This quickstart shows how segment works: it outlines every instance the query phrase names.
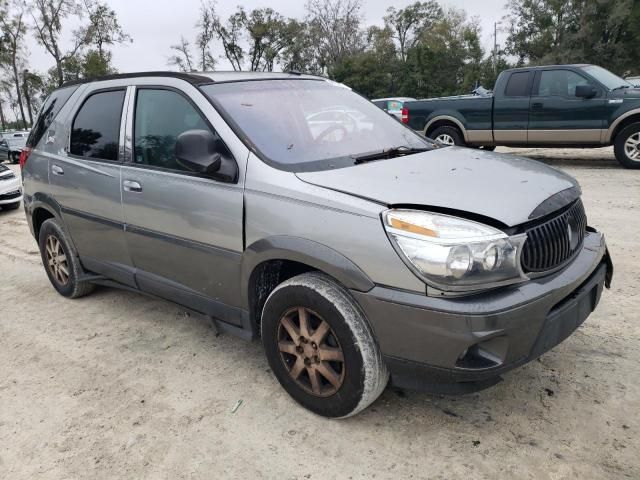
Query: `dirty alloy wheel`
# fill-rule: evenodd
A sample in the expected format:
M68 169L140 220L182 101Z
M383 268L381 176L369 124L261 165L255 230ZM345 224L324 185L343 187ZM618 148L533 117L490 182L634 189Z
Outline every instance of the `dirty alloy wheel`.
M39 233L39 244L42 260L48 277L51 283L60 294L69 298L77 298L88 294L94 289L94 285L86 281L80 280L82 273L82 267L70 241L58 221L52 218L47 220L41 225Z
M633 169L640 169L640 122L634 123L626 127L620 132L617 135L614 142L614 150L616 158L623 167Z
M290 376L301 388L314 395L322 397L330 396L336 393L342 385L345 375L344 354L335 334L327 322L320 315L305 307L300 306L289 309L280 319L278 330L278 346L281 358L287 369Z
M388 381L389 375L371 328L359 306L348 291L328 276L317 271L296 276L282 283L270 294L265 303L261 319L262 340L270 367L279 382L292 398L306 408L317 414L332 418L340 418L354 415L368 406L382 393Z
M65 253L59 239L54 235L52 234L47 236L45 244L46 265L51 274L58 283L63 286L67 285L69 281L69 264Z

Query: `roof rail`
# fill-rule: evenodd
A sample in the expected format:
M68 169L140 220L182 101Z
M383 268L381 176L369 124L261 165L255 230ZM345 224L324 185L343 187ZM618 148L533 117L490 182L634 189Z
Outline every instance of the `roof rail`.
M139 72L131 73L113 74L76 80L65 82L60 88L99 81L146 77L170 77L184 80L196 86L214 83L214 80L206 76L193 73L189 73L169 71L152 71L148 72Z

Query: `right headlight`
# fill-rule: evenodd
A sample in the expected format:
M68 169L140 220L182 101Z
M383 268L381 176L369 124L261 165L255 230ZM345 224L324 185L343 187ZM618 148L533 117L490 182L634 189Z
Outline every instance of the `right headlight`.
M383 223L390 239L398 252L412 270L427 284L444 291L469 291L485 289L522 281L528 279L520 265L520 253L527 234L510 236L493 227L465 219L447 215L416 210L400 209L392 209L383 213Z

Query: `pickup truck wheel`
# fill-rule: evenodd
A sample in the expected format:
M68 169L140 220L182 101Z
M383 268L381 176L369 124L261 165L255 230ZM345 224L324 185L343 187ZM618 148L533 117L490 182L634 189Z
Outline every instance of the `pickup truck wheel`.
M463 135L456 127L448 126L444 126L436 128L429 136L429 137L446 145L466 146Z
M263 309L261 325L262 339L269 364L279 382L294 400L314 413L331 418L341 418L354 415L368 406L382 393L388 381L389 375L370 327L361 309L346 289L324 274L314 272L296 276L280 284L269 296Z
M634 123L624 128L616 137L614 143L614 150L616 158L623 167L633 169L640 169L640 122L638 123Z

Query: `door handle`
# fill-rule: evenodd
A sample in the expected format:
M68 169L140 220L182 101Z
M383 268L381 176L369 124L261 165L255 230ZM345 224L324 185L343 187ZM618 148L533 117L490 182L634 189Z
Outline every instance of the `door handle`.
M56 175L64 175L64 171L62 167L59 166L54 164L51 168L52 173Z
M532 109L539 109L543 108L544 104L540 102L536 102L531 105Z
M124 180L123 183L123 189L128 192L142 192L142 187L140 183L136 181L128 180Z

